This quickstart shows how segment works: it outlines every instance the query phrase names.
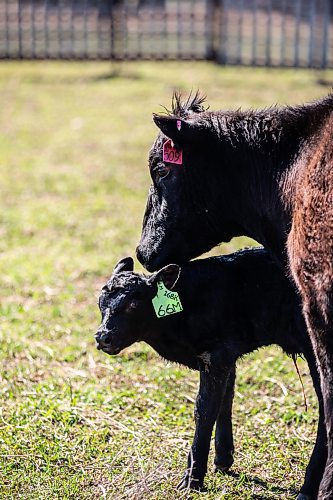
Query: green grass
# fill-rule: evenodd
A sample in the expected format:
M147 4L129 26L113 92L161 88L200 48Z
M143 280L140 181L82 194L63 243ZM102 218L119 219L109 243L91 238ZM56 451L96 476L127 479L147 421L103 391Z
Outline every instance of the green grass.
M318 78L332 80L333 72L323 75L308 71L225 68L206 63L134 63L112 66L107 63L40 63L1 63L0 68L0 268L1 284L0 317L1 410L0 415L0 497L8 499L100 499L144 499L185 498L187 494L176 493L175 487L182 474L194 427L192 416L198 376L184 368L167 364L145 345L135 345L113 359L94 349L94 335L99 319L96 301L99 289L120 257L133 254L139 237L148 184L147 152L156 133L150 114L160 109L158 104L169 105L173 87L185 90L201 88L208 95L211 108L230 108L300 102L324 95L328 89L317 84ZM305 414L300 383L291 360L275 348L258 351L239 362L234 416L237 453L232 476L213 475L212 456L206 481L207 492L199 496L207 499L292 498L300 485L314 440L317 414L316 403L305 363L299 361L310 409ZM215 253L229 252L248 242L240 239L221 246Z

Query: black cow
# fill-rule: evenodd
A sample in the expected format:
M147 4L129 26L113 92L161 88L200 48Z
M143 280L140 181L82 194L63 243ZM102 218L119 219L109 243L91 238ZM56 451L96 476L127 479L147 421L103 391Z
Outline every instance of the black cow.
M216 421L215 448L215 464L217 469L228 470L233 462L233 445L231 415L235 376L235 363L239 357L260 347L276 343L291 355L302 354L307 359L319 402L319 420L316 444L306 472L305 481L298 498L303 500L316 498L327 455L321 391L313 353L299 305L299 298L284 275L263 249L241 251L229 256L194 261L182 266L171 264L149 277L133 273L133 261L130 257L119 262L106 286L102 288L99 304L102 315L102 323L96 335L98 348L109 354L117 354L126 347L137 341L144 341L154 348L164 358L200 371L200 386L195 409L196 430L185 475L179 486L183 488L201 488L207 468L207 461L213 427ZM169 303L163 302L165 294L169 295Z
M279 108L275 107L256 111L204 111L202 98L197 95L183 104L179 95L175 96L171 114L154 115L154 121L161 130L150 153L149 162L153 181L144 218L142 236L137 251L138 259L150 271L172 262L182 263L235 236L246 235L263 244L284 271L291 274L301 294L303 310L319 369L323 396L328 443L328 458L318 499L333 500L333 146L333 93L320 100L307 105ZM181 157L181 163L173 163L176 156Z

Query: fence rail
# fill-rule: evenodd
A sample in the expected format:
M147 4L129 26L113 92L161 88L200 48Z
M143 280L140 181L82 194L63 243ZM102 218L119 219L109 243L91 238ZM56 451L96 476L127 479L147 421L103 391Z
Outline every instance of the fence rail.
M224 64L307 67L333 67L332 0L110 0L0 0L0 58L5 59L212 59Z

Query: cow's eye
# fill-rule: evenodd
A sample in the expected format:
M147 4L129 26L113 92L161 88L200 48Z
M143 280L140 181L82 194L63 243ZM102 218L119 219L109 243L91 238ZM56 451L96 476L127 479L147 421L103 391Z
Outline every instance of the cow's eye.
M166 177L169 173L171 168L163 164L159 164L156 169L156 173L157 177L161 179Z

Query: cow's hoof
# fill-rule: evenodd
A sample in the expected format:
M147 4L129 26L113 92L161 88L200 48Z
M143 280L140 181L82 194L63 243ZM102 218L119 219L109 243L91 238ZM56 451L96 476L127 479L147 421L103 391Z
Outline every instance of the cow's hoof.
M296 499L297 500L314 500L314 497L311 496L303 493L299 493Z

